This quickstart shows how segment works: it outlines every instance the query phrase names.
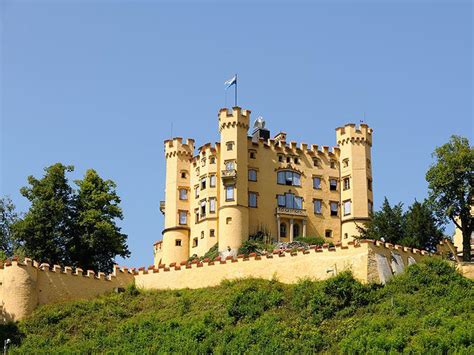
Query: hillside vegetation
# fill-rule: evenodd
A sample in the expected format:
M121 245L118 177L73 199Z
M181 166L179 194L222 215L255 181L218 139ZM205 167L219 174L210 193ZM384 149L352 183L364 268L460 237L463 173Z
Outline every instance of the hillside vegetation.
M89 352L126 352L233 353L237 352L258 353L292 352L297 353L320 352L342 353L365 352L463 353L474 354L474 282L463 277L445 262L433 259L413 266L385 286L362 284L354 280L351 274L344 272L326 281L303 280L295 285L285 285L279 282L250 279L224 282L217 287L195 290L163 291L140 291L131 287L125 293L105 295L92 301L78 301L41 307L31 316L15 325L3 326L0 337L9 336L17 343L10 350L14 353Z

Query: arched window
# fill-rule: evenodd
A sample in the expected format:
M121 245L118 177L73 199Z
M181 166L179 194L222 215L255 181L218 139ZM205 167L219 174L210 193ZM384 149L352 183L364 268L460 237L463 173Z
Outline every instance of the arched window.
M300 235L300 227L298 223L295 223L293 226L293 237L299 237Z
M277 184L296 186L301 186L301 174L298 173L290 170L283 170L277 172Z
M280 236L281 238L285 238L287 236L286 229L286 224L284 223L280 223Z

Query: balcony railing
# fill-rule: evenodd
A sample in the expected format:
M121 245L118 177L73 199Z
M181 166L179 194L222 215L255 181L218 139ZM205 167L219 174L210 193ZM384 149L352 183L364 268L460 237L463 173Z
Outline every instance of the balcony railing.
M298 209L283 207L277 207L276 212L277 214L282 215L300 216L304 217L307 216L307 213L305 209Z
M232 170L222 170L221 173L221 177L223 181L231 180L235 180L237 176L237 173L235 169L230 169Z
M159 207L161 212L163 213L161 214L165 214L165 201L160 201L160 207Z

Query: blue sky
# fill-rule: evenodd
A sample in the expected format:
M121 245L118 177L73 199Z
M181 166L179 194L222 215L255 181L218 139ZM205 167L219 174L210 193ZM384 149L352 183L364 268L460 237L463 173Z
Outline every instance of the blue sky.
M81 177L87 168L95 168L102 177L112 179L117 183L125 218L121 225L127 234L132 257L120 263L136 266L152 264L152 243L161 238L163 219L159 211L159 202L164 196L164 168L163 141L169 137L172 122L175 135L195 138L197 145L218 140L217 112L224 104L223 82L237 72L239 76L239 105L252 110L253 118L263 115L272 134L284 129L291 140L323 145L335 145L335 127L364 119L374 129L373 160L375 207L379 207L385 195L392 202L402 201L406 205L427 195L427 186L424 178L434 147L445 143L453 133L473 138L473 50L472 5L471 1L333 2L279 2L270 6L269 2L220 4L211 2L163 2L141 1L32 2L4 0L0 6L2 30L1 48L1 148L0 195L11 195L19 210L26 211L29 203L18 193L29 175L42 176L44 166L59 162L76 166L70 180Z

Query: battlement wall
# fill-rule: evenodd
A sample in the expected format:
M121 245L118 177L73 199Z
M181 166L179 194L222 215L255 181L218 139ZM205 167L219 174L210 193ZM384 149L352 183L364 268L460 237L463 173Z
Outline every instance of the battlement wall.
M367 143L370 147L372 144L372 137L373 129L369 128L367 124L361 124L358 126L353 123L348 123L344 127L340 127L336 128L336 140L339 145L347 143L357 141L355 142L360 142Z
M184 261L179 264L162 265L158 267L142 268L135 272L135 281L137 286L146 289L165 289L198 288L216 286L225 279L234 279L250 277L269 279L276 278L283 283L294 283L303 278L309 278L323 280L345 270L350 270L360 282L387 282L393 274L399 273L409 264L418 262L424 257L433 255L426 251L385 243L366 240L359 243L351 242L346 246L339 244L334 247L326 245L319 247L314 246L306 250L301 248L297 251L279 250L260 256L252 254L247 257L242 255L220 259L188 262Z
M80 299L90 299L119 287L124 287L129 284L133 283L134 278L133 273L124 268L115 268L113 273L109 275L102 273L95 274L94 271L89 270L83 276L83 269L67 267L63 268L57 265L40 264L25 257L24 262L15 259L0 266L0 304L2 321L18 320L29 314L39 305L54 303L62 301Z

